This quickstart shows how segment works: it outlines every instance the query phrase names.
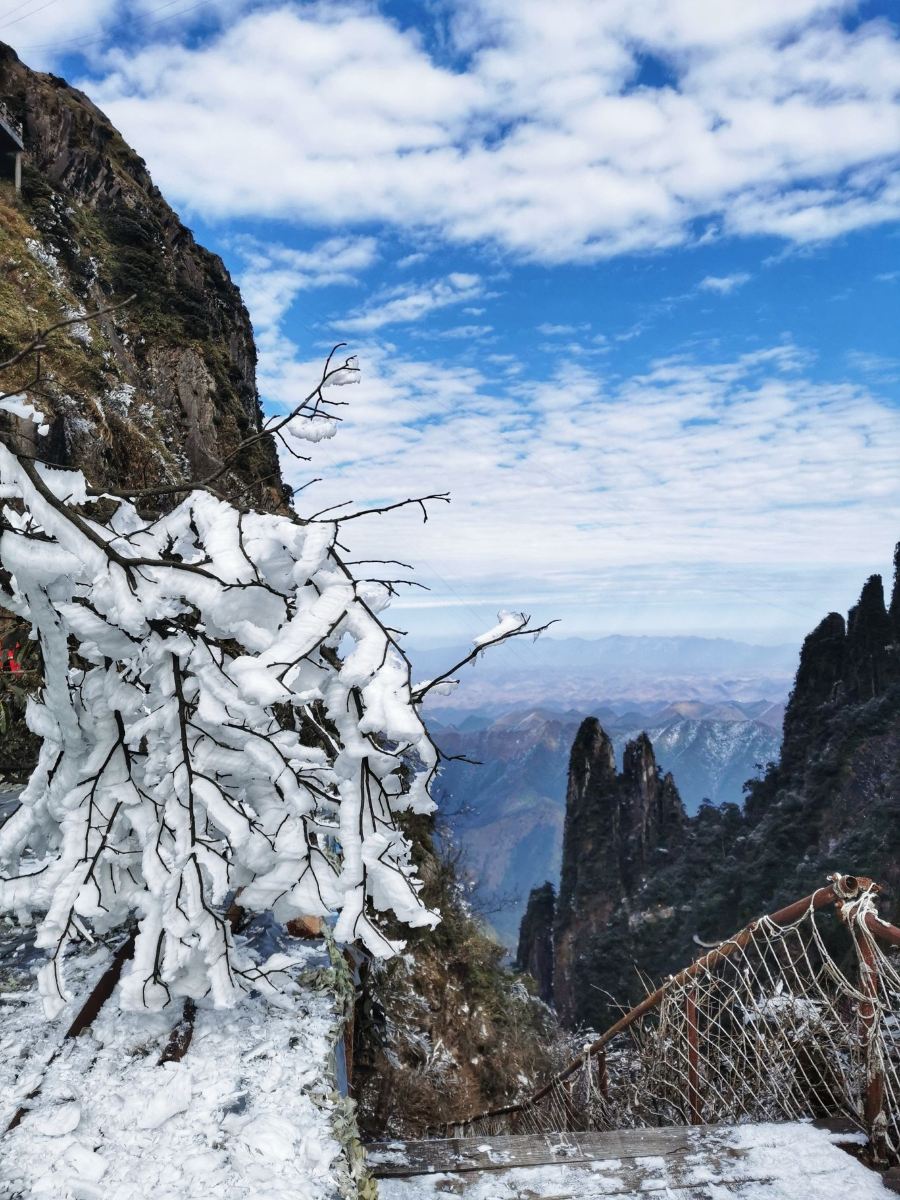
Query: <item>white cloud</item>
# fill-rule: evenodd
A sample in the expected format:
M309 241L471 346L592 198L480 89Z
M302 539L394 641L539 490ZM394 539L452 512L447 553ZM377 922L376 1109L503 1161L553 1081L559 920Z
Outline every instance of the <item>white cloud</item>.
M895 384L900 382L900 359L891 356L870 352L851 350L846 353L845 357L849 365L864 375L880 384Z
M711 291L721 295L726 295L747 283L751 277L749 273L743 272L737 272L724 276L707 276L699 283L698 288L704 291Z
M493 326L489 325L470 324L448 328L440 331L435 335L443 339L456 340L481 340L493 333Z
M269 329L280 321L300 292L323 287L356 282L359 275L375 262L377 255L377 242L371 237L334 237L319 243L310 250L304 251L274 243L263 243L255 239L241 238L236 241L236 248L245 265L239 280L245 302L252 313L257 330Z
M326 477L308 500L315 508L349 499L362 506L448 489L454 501L423 528L411 513L346 528L355 554L389 554L418 564L442 597L482 595L539 596L546 606L621 602L620 581L640 577L644 602L671 609L671 579L678 578L686 589L721 588L727 578L762 594L761 580L781 580L837 562L861 575L890 551L900 526L900 489L896 469L900 446L900 411L861 386L818 381L806 375L807 356L788 342L725 361L703 363L684 357L655 361L646 372L609 384L570 360L547 380L503 376L507 356L490 355L493 377L472 368L441 366L374 345L360 348L363 377L338 438L318 449L309 473ZM759 610L778 613L780 582ZM308 477L287 463L286 471L299 483ZM310 379L318 366L296 364Z
M538 332L545 336L566 336L585 331L590 328L588 324L582 323L576 325L563 323L561 324L545 322L537 326Z
M210 25L235 20L255 4L255 0L203 0L202 4L167 0L78 0L23 0L6 9L7 19L0 17L0 39L15 46L28 64L38 68L55 65L64 54L79 53L102 69L105 52L122 31L142 45L182 35L186 29L200 24L209 29Z
M406 324L420 320L437 310L476 298L483 294L483 283L478 275L457 272L449 274L446 278L422 285L404 286L392 289L360 311L343 318L334 324L341 330L353 332L371 332L389 324Z
M21 48L25 61L41 64L50 60L56 48L73 43L77 47L88 43L105 25L109 25L116 15L117 0L66 0L65 4L44 4L39 7L22 3L5 6L5 18L0 18L0 40Z
M330 226L379 221L464 242L490 241L529 259L583 261L632 250L657 249L689 241L699 220L726 233L775 235L804 244L900 216L898 89L900 85L900 45L890 25L875 21L849 31L838 20L845 5L827 0L650 0L640 5L623 0L457 0L454 33L468 65L453 71L429 56L425 43L368 6L312 4L253 11L194 48L158 43L135 55L111 54L106 75L86 85L145 156L166 193L208 215L291 217ZM673 79L666 87L634 87L640 48L668 64ZM202 147L204 170L195 168Z
M304 250L244 237L236 240L235 249L243 262L238 278L244 300L251 314L259 356L258 379L261 392L275 401L290 407L309 390L309 380L295 373L296 345L286 335L283 328L285 318L301 293L329 286L353 284L377 259L377 243L372 237L333 237Z

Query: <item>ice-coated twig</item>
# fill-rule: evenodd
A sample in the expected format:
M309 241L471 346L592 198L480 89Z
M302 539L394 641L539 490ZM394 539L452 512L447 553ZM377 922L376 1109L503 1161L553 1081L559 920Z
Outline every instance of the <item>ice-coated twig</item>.
M555 624L555 619L535 628L530 625L531 617L523 613L501 613L497 627L475 639L474 648L459 661L436 677L413 688L412 698L416 704L420 703L429 692L451 681L453 676L463 667L473 662L487 649L518 637L528 635L536 637Z
M80 472L51 467L0 444L0 602L35 630L43 664L43 691L28 702L28 725L42 740L38 764L15 813L0 827L0 909L40 916L36 942L49 953L38 983L50 1014L66 1005L65 960L69 944L135 926L134 955L124 968L118 998L126 1008L162 1009L178 999L229 1006L249 987L275 996L280 967L258 961L232 931L229 914L236 893L245 912L271 911L278 920L335 913L337 941L360 941L373 955L390 955L404 944L389 934L385 913L402 926L434 925L439 917L426 906L400 815L434 811L429 789L442 757L419 716L418 701L453 672L414 690L408 658L381 612L403 579L359 579L343 557L338 535L342 520L403 507L449 498L438 493L329 519L243 510L218 494L217 481L245 449L299 418L325 421L323 388L356 378L355 358L335 361L336 346L314 390L287 415L245 440L204 480L128 494L92 490ZM526 616L492 630L454 670L491 645L529 631ZM172 496L174 506L151 519L138 513L136 500ZM117 501L99 517L95 498Z

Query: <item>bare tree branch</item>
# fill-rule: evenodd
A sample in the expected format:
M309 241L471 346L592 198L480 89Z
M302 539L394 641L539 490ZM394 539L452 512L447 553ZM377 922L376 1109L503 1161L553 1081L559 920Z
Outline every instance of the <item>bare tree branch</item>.
M48 349L47 340L50 334L70 325L80 324L118 310L132 303L136 298L136 293L123 300L86 313L80 314L58 321L35 334L31 341L11 358L0 363L0 371L8 370L32 354L37 354L44 350Z
M375 506L333 519L342 524L348 521L371 515L379 515L411 505L419 505L423 515L423 523L427 523L428 519L426 504L430 501L439 501L450 503L450 493L437 493L418 497L414 497L382 506ZM311 522L319 520L323 514L335 508L343 507L353 502L347 501L319 511L306 520Z
M419 703L435 687L442 683L448 682L455 673L463 667L475 661L482 652L491 647L496 646L520 636L530 635L536 637L558 622L557 620L552 620L539 627L531 628L528 624L531 618L526 616L523 625L516 629L510 630L483 644L476 646L462 659L446 671L413 691L413 701Z

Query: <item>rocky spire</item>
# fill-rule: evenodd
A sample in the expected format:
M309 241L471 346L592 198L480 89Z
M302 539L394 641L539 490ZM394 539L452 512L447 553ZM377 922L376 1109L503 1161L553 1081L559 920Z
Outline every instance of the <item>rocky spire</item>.
M580 966L591 938L606 926L611 914L639 888L649 867L660 851L679 841L687 818L671 775L660 776L650 739L644 733L625 747L623 773L617 774L612 743L594 717L582 722L571 752L563 846L561 880L554 938L554 999L562 1021L570 1025L586 1017L588 1006Z
M833 612L828 614L805 639L801 650L797 674L784 716L784 735L781 762L784 768L790 768L791 764L804 760L808 746L815 737L824 717L823 706L837 699L843 682L846 664L846 627L843 615Z
M849 611L847 623L839 613L830 613L804 641L794 687L785 713L780 775L785 780L795 768L805 763L811 746L815 744L836 705L865 702L882 694L891 684L900 680L900 652L894 648L900 641L900 586L896 577L900 566L900 548L899 544L895 553L895 585L890 610L886 608L881 575L872 575L864 585L858 603Z
M554 1000L561 1018L568 1023L574 1022L576 1009L576 986L575 973L578 941L592 930L603 927L621 889L618 864L618 849L621 842L617 781L614 751L611 741L595 718L588 718L581 725L574 741L570 757L564 830L560 887L554 934Z
M847 627L847 662L845 682L849 699L863 702L881 694L889 683L892 675L890 656L887 648L892 642L892 627L885 604L883 585L881 575L871 575L864 585L858 603L849 611Z
M563 920L592 887L595 876L601 873L613 883L618 883L618 856L615 848L619 840L619 818L615 756L612 742L595 718L588 718L580 725L570 753L558 913ZM590 871L584 876L585 863ZM583 853L589 847L590 854Z
M671 774L660 777L652 745L646 733L641 733L637 739L628 743L625 749L622 775L620 783L621 801L625 809L622 824L629 832L628 843L621 847L620 868L624 891L629 894L638 886L651 858L660 847L680 840L686 815Z
M515 965L516 969L530 974L537 983L539 996L547 1003L551 1003L553 998L553 931L555 912L555 893L551 883L547 882L530 892L526 910L520 926L518 948Z

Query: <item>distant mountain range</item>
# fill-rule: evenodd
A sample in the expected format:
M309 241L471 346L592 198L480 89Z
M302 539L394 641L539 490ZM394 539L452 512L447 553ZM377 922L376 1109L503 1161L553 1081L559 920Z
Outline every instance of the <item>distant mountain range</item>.
M461 755L482 765L457 760L445 763L436 792L445 823L463 855L463 866L478 884L478 898L503 942L512 948L530 889L548 880L556 885L559 876L568 764L571 745L584 715L597 716L611 737L619 760L626 742L646 730L662 769L673 773L688 812L694 813L705 798L717 805L741 800L743 783L778 757L783 704L762 700L707 703L694 700L669 704L629 702L560 711L548 706L514 710L497 717L469 711L456 722L448 723L446 709L429 722L440 748L449 756Z
M462 669L457 692L430 700L429 709L448 721L460 722L473 710L495 717L514 708L537 706L563 711L577 707L581 714L624 700L664 706L675 700L713 703L785 701L797 666L798 646L790 645L759 646L730 640L693 637L655 637L611 636L595 639L541 637L533 642L523 637L487 651L475 665ZM430 679L464 657L471 647L451 646L440 649L409 649L418 677Z
M870 576L847 616L830 612L805 639L783 724L783 743L776 763L748 789L743 809L704 807L692 817L683 810L672 781L662 776L644 739L633 744L619 772L609 731L588 719L580 726L572 750L560 885L555 906L548 888L539 888L528 907L518 959L537 975L542 995L551 991L563 1024L601 1028L658 981L696 956L696 941L714 944L756 917L815 891L834 871L879 881L881 917L895 924L900 917L900 543L895 551L893 591L888 605L881 575ZM673 768L679 789L686 777L657 740L659 767Z

